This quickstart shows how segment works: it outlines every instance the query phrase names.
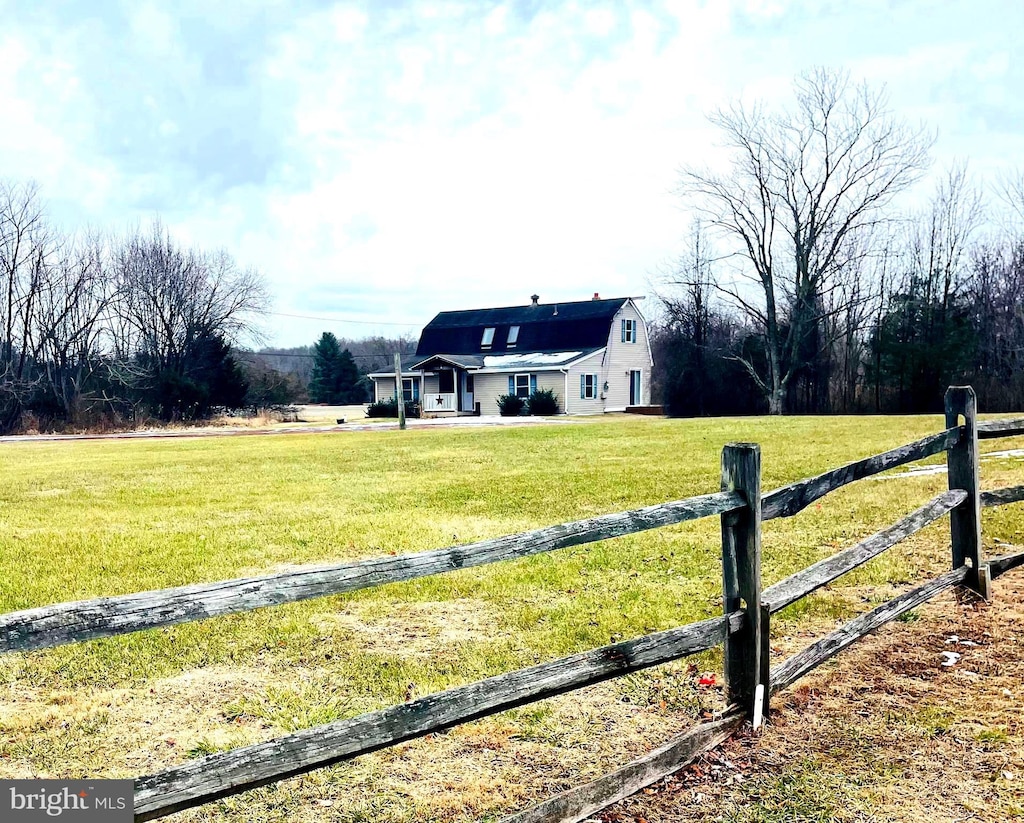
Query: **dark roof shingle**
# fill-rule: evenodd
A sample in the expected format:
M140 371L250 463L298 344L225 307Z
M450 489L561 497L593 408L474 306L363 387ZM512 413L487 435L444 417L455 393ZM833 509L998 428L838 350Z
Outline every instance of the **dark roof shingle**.
M423 329L416 352L418 358L437 354L462 354L503 353L515 351L559 351L592 349L606 346L611 321L628 298L616 298L563 303L541 304L459 311L441 312ZM495 328L492 346L485 348L481 346L484 328ZM508 332L511 326L519 326L518 338L513 350L507 347Z

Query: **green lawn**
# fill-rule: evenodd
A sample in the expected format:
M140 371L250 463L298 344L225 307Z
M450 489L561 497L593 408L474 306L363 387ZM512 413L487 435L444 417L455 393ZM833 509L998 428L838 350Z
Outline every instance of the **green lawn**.
M440 547L718 490L720 447L735 440L761 442L766 490L943 428L939 417L706 420L612 419L520 428L415 430L232 438L15 443L0 446L0 611L270 571L292 564L333 561ZM398 585L0 660L0 776L141 774L192 756L346 716L546 659L716 614L720 610L719 527L715 518L592 545ZM196 819L316 819L315 803L348 796L334 820L473 820L522 797L543 795L612 766L690 721L708 700L690 689L680 665L589 690L586 696L513 712L432 740L452 761L447 779L415 760L426 744L415 744L251 795L257 807L230 800L190 814ZM945 487L942 475L858 482L795 517L766 524L764 541L766 585L890 523ZM783 613L775 624L781 633L846 616L890 592L879 583L904 584L947 566L947 527L943 521L849 577L850 588L823 593ZM986 538L1021 541L1024 519L1011 507L985 515ZM1022 482L1021 463L1011 457L983 462L983 488ZM475 790L453 802L441 787L455 775L477 774ZM550 775L529 783L538 763L550 764ZM991 451L1022 443L996 440L982 446ZM613 725L622 748L603 739Z

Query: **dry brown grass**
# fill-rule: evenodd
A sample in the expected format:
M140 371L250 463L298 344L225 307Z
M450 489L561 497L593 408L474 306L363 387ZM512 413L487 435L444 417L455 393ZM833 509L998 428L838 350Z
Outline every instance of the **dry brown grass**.
M737 421L598 421L576 426L499 431L408 432L401 437L359 432L339 436L21 445L4 452L0 549L6 560L0 591L8 608L277 570L284 564L318 563L428 549L717 489L719 450L725 440L760 440L766 444L766 486L774 486L921 435L939 424L929 420L893 420L881 426L877 420ZM408 684L423 694L719 612L718 522L705 522L398 586L29 655L0 655L0 776L115 776L145 774L196 757L400 702ZM698 689L686 662L538 704L186 813L179 820L462 823L489 820L602 774L660 745L718 703L716 692ZM890 796L898 759L884 722L828 715L846 699L870 701L872 693L828 691L830 669L779 701L778 723L756 742L765 759L739 772L709 759L727 778L699 785L701 816L680 817L678 798L647 819L758 821L901 818ZM944 476L926 475L858 483L792 519L772 521L765 528L765 582L771 582L888 524L946 486ZM939 523L772 623L779 659L840 621L949 566L946 524ZM995 758L1020 741L1003 711L975 729L972 676L940 670L935 677L963 687L949 707L900 717L896 730L918 742L908 755L957 729ZM1024 543L1024 509L1011 506L986 512L985 534ZM982 461L986 489L1021 482L1021 459L1005 456ZM926 677L909 674L915 700L876 705L893 716L929 698ZM893 635L915 638L934 612L926 608L919 623L895 624L864 648ZM1017 800L1010 794L993 807L1008 816ZM789 729L776 754L762 745ZM1000 580L1000 607L1017 596ZM700 669L720 671L717 659L697 660Z
M775 698L771 722L760 735L736 738L674 777L594 818L614 822L707 823L714 821L905 821L909 823L959 823L963 821L1005 821L1024 817L1024 572L1014 571L996 581L996 600L990 605L945 594L918 611L916 619L890 625ZM779 660L802 644L790 637L777 651ZM942 652L955 650L962 655L954 666L942 666Z

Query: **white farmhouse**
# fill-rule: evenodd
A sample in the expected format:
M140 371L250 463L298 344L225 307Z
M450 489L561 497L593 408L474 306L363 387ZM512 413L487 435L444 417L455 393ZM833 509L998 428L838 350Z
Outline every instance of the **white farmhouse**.
M498 396L511 393L525 398L538 389L551 389L557 397L560 411L569 414L592 414L624 410L630 406L645 406L650 404L650 374L653 363L646 324L634 298L601 299L596 293L590 301L542 304L536 294L529 305L439 313L422 331L415 356L402 370L402 390L405 400L419 402L425 415L498 414ZM395 373L380 372L369 375L374 384L374 400L395 397Z

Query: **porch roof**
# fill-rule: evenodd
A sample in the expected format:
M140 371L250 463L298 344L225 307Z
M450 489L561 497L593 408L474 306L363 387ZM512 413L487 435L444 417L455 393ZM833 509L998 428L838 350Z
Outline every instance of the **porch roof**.
M403 366L403 377L419 377L422 373L431 374L439 366L453 366L471 372L489 373L535 371L553 371L565 368L604 350L604 346L600 347L569 351L525 351L516 353L489 355L470 355L436 354L414 362L411 366ZM393 378L394 371L369 373L368 378Z
M432 366L436 360L445 365L450 365L469 370L475 370L484 366L484 357L473 355L464 355L437 354L418 360L411 368L418 370L423 370Z

